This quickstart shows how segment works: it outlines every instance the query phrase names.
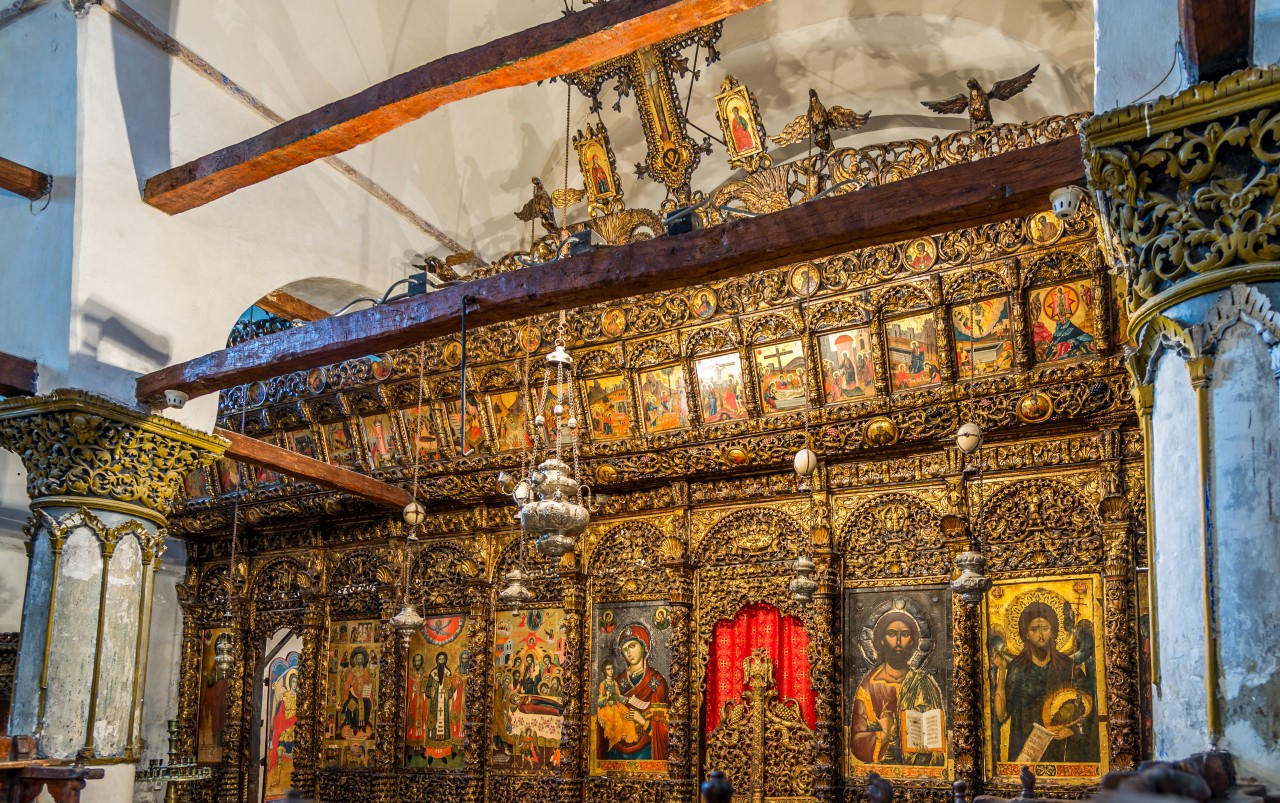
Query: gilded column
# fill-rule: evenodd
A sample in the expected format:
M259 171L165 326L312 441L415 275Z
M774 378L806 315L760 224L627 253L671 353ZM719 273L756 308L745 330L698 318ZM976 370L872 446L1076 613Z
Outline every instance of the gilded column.
M812 598L807 615L813 634L810 651L813 660L811 673L815 695L815 720L816 763L814 769L814 792L817 800L832 803L839 799L840 792L842 691L838 669L841 653L839 645L839 560L832 549L830 503L825 482L825 467L819 467L810 478L816 487L810 498L810 544L816 569L817 589Z
M461 803L478 803L484 797L484 773L488 755L487 732L490 720L489 707L489 691L495 682L493 675L493 662L489 659L493 625L493 609L485 603L490 597L490 586L478 577L471 592L470 614L472 622L468 645L471 661L465 693L466 719L464 734L464 746L467 775L464 792Z
M689 536L690 507L688 482L678 481L672 484L672 500L676 510L666 519L664 540L658 551L663 555L663 571L667 585L672 624L670 637L671 673L671 697L668 714L669 737L668 774L673 788L669 799L674 803L692 802L697 799L696 781L697 739L698 730L697 711L690 704L695 692L691 687L694 625L694 574L688 559L686 546Z
M379 667L379 687L380 691L377 716L375 724L375 770L374 791L376 803L392 803L398 799L397 779L395 773L397 732L400 728L400 719L397 715L397 702L403 699L405 692L398 656L396 660L383 660ZM380 650L383 656L396 656L401 651L396 648L401 636L389 623L402 606L396 587L382 586L379 591L382 624ZM407 656L407 641L404 650Z
M33 515L27 527L31 551L11 730L36 736L42 758L104 760L127 764L136 761L151 604L151 580L163 550L166 521L189 471L211 463L226 447L225 441L80 391L59 390L45 396L0 402L0 446L19 455L26 468Z
M297 697L296 744L292 785L307 797L318 798L318 770L322 762L321 745L322 728L319 723L323 713L320 682L326 663L321 659L328 615L327 600L324 594L309 590L302 597L304 608L301 631L302 649Z
M237 565L231 575L234 588L228 601L224 622L232 641L232 653L235 659L228 670L221 761L215 775L218 790L216 799L222 803L241 803L247 780L239 768L249 766L249 751L246 739L246 726L251 713L251 706L246 705L247 692L253 688L258 659L250 647L250 607L244 600L247 567L237 558Z
M564 674L564 729L561 742L560 785L560 803L579 803L582 799L585 750L589 729L585 727L588 707L585 703L587 667L590 657L586 655L585 620L587 577L578 563L579 555L573 552L574 565L572 569L562 569L565 641L564 665L573 668Z
M1151 599L1161 638L1153 670L1162 690L1153 707L1157 757L1177 757L1208 748L1230 749L1240 773L1280 784L1280 752L1266 702L1280 697L1280 667L1259 657L1280 654L1280 633L1267 624L1280 616L1280 598L1271 591L1280 569L1280 513L1266 503L1280 470L1280 395L1275 374L1280 365L1280 315L1272 309L1280 300L1280 66L1245 70L1144 105L1122 108L1089 120L1083 128L1087 176L1104 223L1104 247L1115 271L1125 278L1131 337L1139 345L1130 363L1148 436L1151 575L1161 594Z
M963 476L964 456L958 449L947 449L948 472L955 472L948 480L948 513L943 516L941 526L949 554L957 567L952 584L954 595L952 610L953 674L953 752L954 780L965 782L972 795L980 792L985 760L982 749L983 715L981 653L982 636L981 603L990 587L990 580L981 574L986 565L970 526L969 490Z
M178 692L179 708L177 717L179 724L179 749L182 756L195 756L198 725L198 706L200 697L202 648L200 633L200 622L204 616L203 608L197 602L195 591L198 572L189 566L184 582L177 585L178 600L183 612L182 626L181 657ZM179 788L180 800L187 801L192 800L192 791L187 784Z

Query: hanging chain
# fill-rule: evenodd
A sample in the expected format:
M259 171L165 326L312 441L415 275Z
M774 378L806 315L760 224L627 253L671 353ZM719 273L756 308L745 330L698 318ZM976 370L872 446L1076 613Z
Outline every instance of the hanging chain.
M977 329L976 308L976 286L974 272L974 265L970 263L968 272L969 298L969 364L968 399L969 415L971 419L977 417L974 396L974 389L978 373L975 358L975 337ZM982 446L981 441L976 451L978 512L976 524L980 526L983 522L984 502L983 474L984 462L982 455ZM970 543L976 547L978 541L978 527L971 525Z
M562 210L561 219L561 230L567 230L569 205L567 202L568 194L569 166L570 133L571 119L572 85L566 80L566 103L563 176L562 188L566 203ZM554 220L554 202L552 213Z
M236 562L236 557L238 534L239 510L242 493L237 493L233 503L233 518L231 536L230 563L230 577L235 584L232 589L228 589L228 603L225 618L229 621L232 617L232 607L234 599L239 596L238 587L238 570ZM240 419L239 433L244 436L246 425L249 384L243 386L243 398ZM239 474L239 466L235 465L235 470Z

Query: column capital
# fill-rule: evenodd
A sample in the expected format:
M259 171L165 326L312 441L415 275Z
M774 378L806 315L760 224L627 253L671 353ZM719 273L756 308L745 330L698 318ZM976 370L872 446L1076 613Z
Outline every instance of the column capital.
M1238 283L1280 280L1280 237L1273 222L1280 216L1280 152L1274 146L1280 135L1280 65L1241 70L1215 83L1200 84L1150 103L1125 107L1091 118L1082 128L1088 184L1099 204L1109 259L1127 281L1132 333L1137 333L1153 318L1178 303Z
M223 439L182 426L163 417L147 414L80 390L61 389L44 396L10 399L0 403L0 447L18 454L28 472L28 491L33 507L87 507L143 517L162 526L180 495L186 473L214 462L229 445Z

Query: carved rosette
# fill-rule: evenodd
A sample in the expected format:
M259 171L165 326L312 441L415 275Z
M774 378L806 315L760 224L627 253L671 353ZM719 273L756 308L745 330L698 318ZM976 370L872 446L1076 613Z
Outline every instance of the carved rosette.
M62 389L43 396L0 401L0 447L18 454L28 472L28 494L36 505L77 504L69 500L97 499L116 503L117 508L145 516L162 525L180 496L186 473L213 463L228 446L226 440L192 430L159 416L147 415L83 391Z
M1267 267L1280 276L1280 236L1276 234L1280 211L1276 201L1280 191L1280 69L1273 66L1239 71L1214 84L1202 84L1147 104L1122 108L1091 119L1083 126L1088 180L1110 227L1111 258L1127 280L1129 309L1148 308L1131 319L1135 333L1155 313L1179 301L1226 286L1244 266Z

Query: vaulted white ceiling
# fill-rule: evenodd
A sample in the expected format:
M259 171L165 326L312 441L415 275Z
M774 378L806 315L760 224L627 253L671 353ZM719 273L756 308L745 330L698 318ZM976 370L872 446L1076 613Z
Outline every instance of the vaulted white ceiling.
M909 137L942 135L968 126L965 118L933 116L919 102L957 94L970 74L987 85L1041 64L1036 80L1027 92L993 109L998 123L1089 110L1093 87L1093 9L1090 0L777 0L725 21L721 61L703 70L688 106L691 121L718 134L713 99L725 74L733 74L757 95L767 131L773 135L805 108L810 86L827 102L873 113L865 129L837 137L837 145L854 146ZM127 0L153 22L287 118L347 96L413 67L561 16L560 0ZM450 105L346 154L345 158L454 239L490 260L529 243L529 228L512 215L529 198L530 176L539 176L550 190L563 182L566 87L558 83L504 90ZM645 147L633 97L623 101L621 114L611 109L615 96L606 91L602 114L614 145L628 205L655 208L666 192L658 183L635 177L631 166L643 160ZM693 178L694 189L710 190L733 175L718 143ZM573 91L569 128L576 130L592 120L587 99ZM201 156L174 142L174 164ZM443 255L448 250L423 235L422 250ZM800 155L802 146L774 150L775 160ZM571 152L570 184L582 185ZM688 93L687 79L679 82L682 97Z

